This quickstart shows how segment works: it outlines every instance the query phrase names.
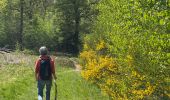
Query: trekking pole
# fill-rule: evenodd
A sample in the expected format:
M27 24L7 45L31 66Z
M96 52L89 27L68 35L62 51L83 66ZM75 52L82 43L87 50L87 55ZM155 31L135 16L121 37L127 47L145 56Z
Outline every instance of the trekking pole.
M57 86L56 79L54 79L55 91L55 96L54 100L57 100Z

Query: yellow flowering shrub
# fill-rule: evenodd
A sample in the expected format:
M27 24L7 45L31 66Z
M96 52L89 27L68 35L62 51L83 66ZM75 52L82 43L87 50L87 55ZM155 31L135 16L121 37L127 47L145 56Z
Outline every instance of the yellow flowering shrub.
M108 94L113 100L127 100L131 99L134 100L143 99L147 99L147 97L150 97L157 92L160 86L159 81L157 81L154 83L150 81L146 75L138 71L135 67L135 62L134 53L130 52L120 61L124 61L125 66L127 67L122 68L123 65L120 64L118 59L108 55L105 55L98 53L105 48L107 48L106 42L103 41L105 40L95 40L94 44L92 49L90 44L86 42L84 44L85 50L80 53L80 57L82 61L83 71L81 72L83 77L87 80L98 85L104 93ZM130 51L132 51L131 48Z
M170 36L168 33L170 28L169 25L169 10L165 10L167 5L159 6L164 3L160 0L157 1L147 0L144 2L137 0L101 0L96 6L99 12L99 15L93 25L92 33L87 35L84 40L84 47L79 57L82 59L82 66L84 67L82 72L82 76L86 79L96 84L106 93L114 100L169 100L170 98L170 59L169 61L170 56L169 52L170 44L169 40ZM153 4L151 8L151 4Z
M105 48L105 44L103 40L101 40L101 42L100 40L98 44L96 44L96 50L100 50L104 48Z

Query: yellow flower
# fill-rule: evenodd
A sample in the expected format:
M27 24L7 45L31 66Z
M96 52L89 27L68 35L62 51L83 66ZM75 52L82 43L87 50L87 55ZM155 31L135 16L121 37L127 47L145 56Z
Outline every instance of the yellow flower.
M105 48L105 43L102 39L96 46L96 50L100 50L104 48Z

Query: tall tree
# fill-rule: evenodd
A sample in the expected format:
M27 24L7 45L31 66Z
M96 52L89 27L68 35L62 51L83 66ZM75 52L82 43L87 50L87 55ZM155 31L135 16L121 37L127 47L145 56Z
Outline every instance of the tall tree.
M92 22L93 16L93 15L97 15L96 14L95 10L91 9L91 3L86 0L57 0L56 4L57 4L56 6L60 15L60 20L61 26L60 31L64 39L63 38L63 43L62 45L66 52L77 53L79 53L81 46L81 38L80 34L83 33L87 33L91 30L90 29L89 27Z
M15 26L19 25L17 23L17 16L13 16L16 15L17 15L18 9L14 8L17 6L14 4L14 1L8 0L6 2L7 4L5 8L5 10L4 8L2 15L3 13L3 19L4 27L3 29L5 30L3 30L5 34L6 40L5 39L4 44L13 45L15 45L17 38L17 27Z
M24 18L23 20L24 8L24 0L20 0L20 29L18 37L18 41L21 47L20 48L22 51L23 47L23 24Z

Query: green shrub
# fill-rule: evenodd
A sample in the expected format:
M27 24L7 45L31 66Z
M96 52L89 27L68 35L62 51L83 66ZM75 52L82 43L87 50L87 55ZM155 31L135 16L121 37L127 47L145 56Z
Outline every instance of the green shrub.
M169 95L170 87L167 85L170 83L169 79L170 73L169 53L170 43L169 39L170 37L169 30L170 13L168 9L169 3L165 3L162 1L145 1L145 2L137 0L136 1L132 0L131 1L127 0L115 1L117 0L106 0L101 2L95 7L99 10L100 14L97 21L95 22L94 27L93 34L87 35L84 41L84 49L80 56L82 59L84 67L83 75L86 79L91 81L99 85L103 91L109 94L112 99L137 99L154 98L165 99L170 98L170 93ZM115 70L109 70L109 68L113 69Z

